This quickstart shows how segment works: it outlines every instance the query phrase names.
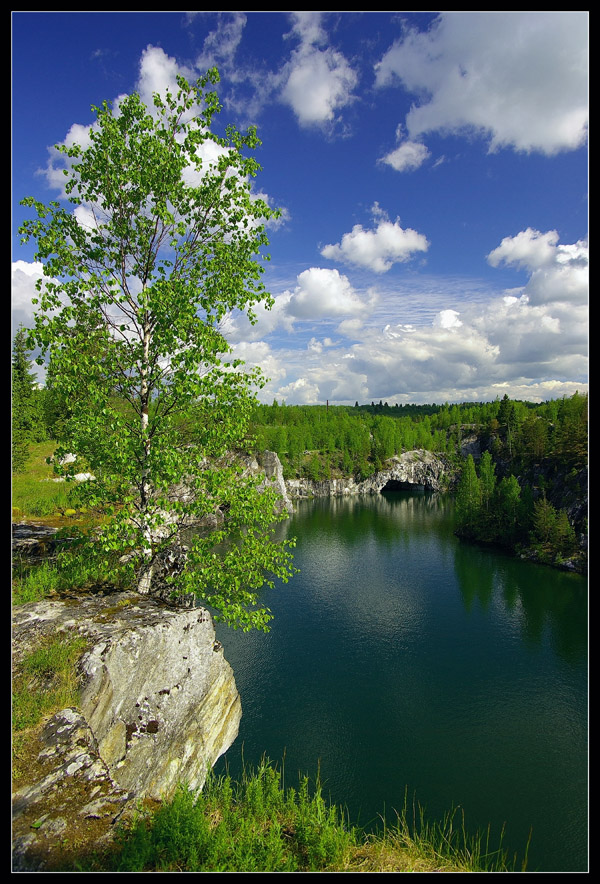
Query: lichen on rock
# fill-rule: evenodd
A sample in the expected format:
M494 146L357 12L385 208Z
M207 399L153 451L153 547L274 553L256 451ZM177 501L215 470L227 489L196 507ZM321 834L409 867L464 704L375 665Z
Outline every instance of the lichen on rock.
M14 870L48 870L56 863L67 831L73 841L89 843L108 836L115 820L140 799L159 800L171 797L180 782L197 791L202 788L208 770L236 739L241 715L241 703L232 671L215 636L212 618L204 608L183 609L166 605L159 600L130 592L103 595L98 593L66 600L52 599L16 607L13 613L13 642L15 667L43 636L76 632L86 637L87 647L79 663L80 684L78 705L53 715L40 731L38 756L32 760L30 775L21 782L13 800Z

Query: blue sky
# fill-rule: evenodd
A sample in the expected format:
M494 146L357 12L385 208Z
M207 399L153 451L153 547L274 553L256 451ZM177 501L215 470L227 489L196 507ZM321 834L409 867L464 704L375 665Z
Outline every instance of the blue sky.
M219 68L223 123L256 124L262 144L257 157L263 168L254 185L283 216L270 230L270 263L263 279L276 304L253 328L239 316L228 317L223 329L239 356L261 367L270 380L259 398L297 403L484 401L505 395L537 402L587 390L588 286L588 13L568 13L286 13L70 13L13 12L12 19L13 237L13 326L30 323L35 280L40 276L33 245L21 246L16 230L27 214L18 201L29 194L45 202L59 197L55 144L76 137L94 122L90 106L137 90L145 98L173 83L178 72L193 80L213 64Z

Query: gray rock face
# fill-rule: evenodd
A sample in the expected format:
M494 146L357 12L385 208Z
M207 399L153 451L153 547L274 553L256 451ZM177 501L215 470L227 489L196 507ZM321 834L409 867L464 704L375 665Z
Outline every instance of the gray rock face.
M279 496L277 511L279 513L285 510L290 516L293 512L293 505L288 494L287 484L283 477L283 469L278 456L275 452L264 450L257 459L253 456L242 456L238 458L248 473L255 476L265 475L265 481L258 485L259 490L269 487L276 491Z
M54 715L43 732L37 765L45 758L46 766L42 781L37 778L20 786L14 802L15 819L43 819L45 824L23 833L17 853L24 868L40 846L39 838L52 841L51 833L62 829L56 796L75 791L80 795L80 806L70 806L67 818L82 816L96 794L121 813L123 800L169 798L181 781L197 791L202 787L208 770L236 739L242 707L232 671L223 654L222 646L216 641L212 620L207 610L170 608L157 600L130 592L60 601L48 600L15 608L13 615L14 662L17 669L21 658L45 635L74 634L85 635L89 645L80 662L81 684L77 707ZM74 776L83 787L74 791ZM60 749L53 737L60 733ZM52 754L56 763L47 769Z
M283 477L283 469L278 456L275 452L265 450L262 454L260 460L260 467L265 474L267 481L281 497L281 508L286 510L290 515L293 511L293 505L289 497L285 481Z
M379 493L389 484L395 485L420 486L433 491L440 491L445 488L450 476L450 463L444 458L427 450L413 450L392 458L387 463L390 467L381 471L359 484L359 493L367 493L374 494Z
M118 787L112 780L106 766L98 754L98 748L90 728L81 713L72 708L67 708L55 715L44 725L39 738L40 752L35 762L34 779L13 794L13 871L48 871L71 859L70 852L82 840L99 845L110 837L115 823L132 805L130 793Z
M288 494L291 499L301 499L315 497L321 497L340 496L360 493L360 484L355 481L352 477L345 477L345 478L316 481L306 478L291 479L286 481Z
M298 499L312 497L349 495L354 494L379 494L389 483L393 486L421 486L434 491L442 491L452 479L454 471L449 461L444 457L425 450L413 450L389 459L386 463L386 468L361 482L357 482L351 477L316 482L309 479L293 479L286 482L289 496L293 499Z

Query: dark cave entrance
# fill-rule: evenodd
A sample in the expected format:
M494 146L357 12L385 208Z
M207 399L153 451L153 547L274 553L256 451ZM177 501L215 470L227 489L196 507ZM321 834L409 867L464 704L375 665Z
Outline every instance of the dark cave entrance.
M425 490L425 486L421 484L417 484L391 479L386 482L386 484L380 489L380 493L403 491L410 491L418 493L423 493Z

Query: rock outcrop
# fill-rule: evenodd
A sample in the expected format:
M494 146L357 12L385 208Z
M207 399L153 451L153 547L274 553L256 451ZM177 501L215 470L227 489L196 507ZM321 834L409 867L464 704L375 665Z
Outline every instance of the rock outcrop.
M321 481L315 481L303 478L287 480L286 485L289 497L293 499L361 494L378 494L387 487L396 489L404 487L419 486L434 491L444 490L452 483L455 471L449 461L443 456L424 450L413 450L391 458L386 463L385 468L364 481L358 482L352 477L339 478Z
M79 702L75 708L63 710L47 722L40 736L39 755L31 761L31 774L19 782L13 805L14 863L19 870L48 868L73 824L78 825L78 838L85 840L79 829L93 829L92 840L98 841L98 820L104 820L107 835L114 820L136 800L169 798L181 781L198 791L203 785L208 770L236 739L241 715L241 704L231 668L224 658L222 646L216 641L211 615L203 608L184 609L169 607L155 599L130 592L47 601L15 607L13 615L14 666L18 673L20 660L47 635L83 635L88 643L80 662Z
M432 491L441 491L448 487L453 471L449 461L441 455L426 450L418 449L405 452L401 455L390 458L386 463L386 468L376 473L371 477L359 484L359 493L367 493L374 494L379 493L387 487L391 489L404 487L419 486Z
M256 475L264 474L267 480L259 485L259 489L266 486L275 490L279 496L278 512L285 510L290 516L293 511L293 505L289 497L287 485L283 477L283 468L278 456L275 452L264 450L257 459L253 457L248 457L243 460L246 468L251 474Z

